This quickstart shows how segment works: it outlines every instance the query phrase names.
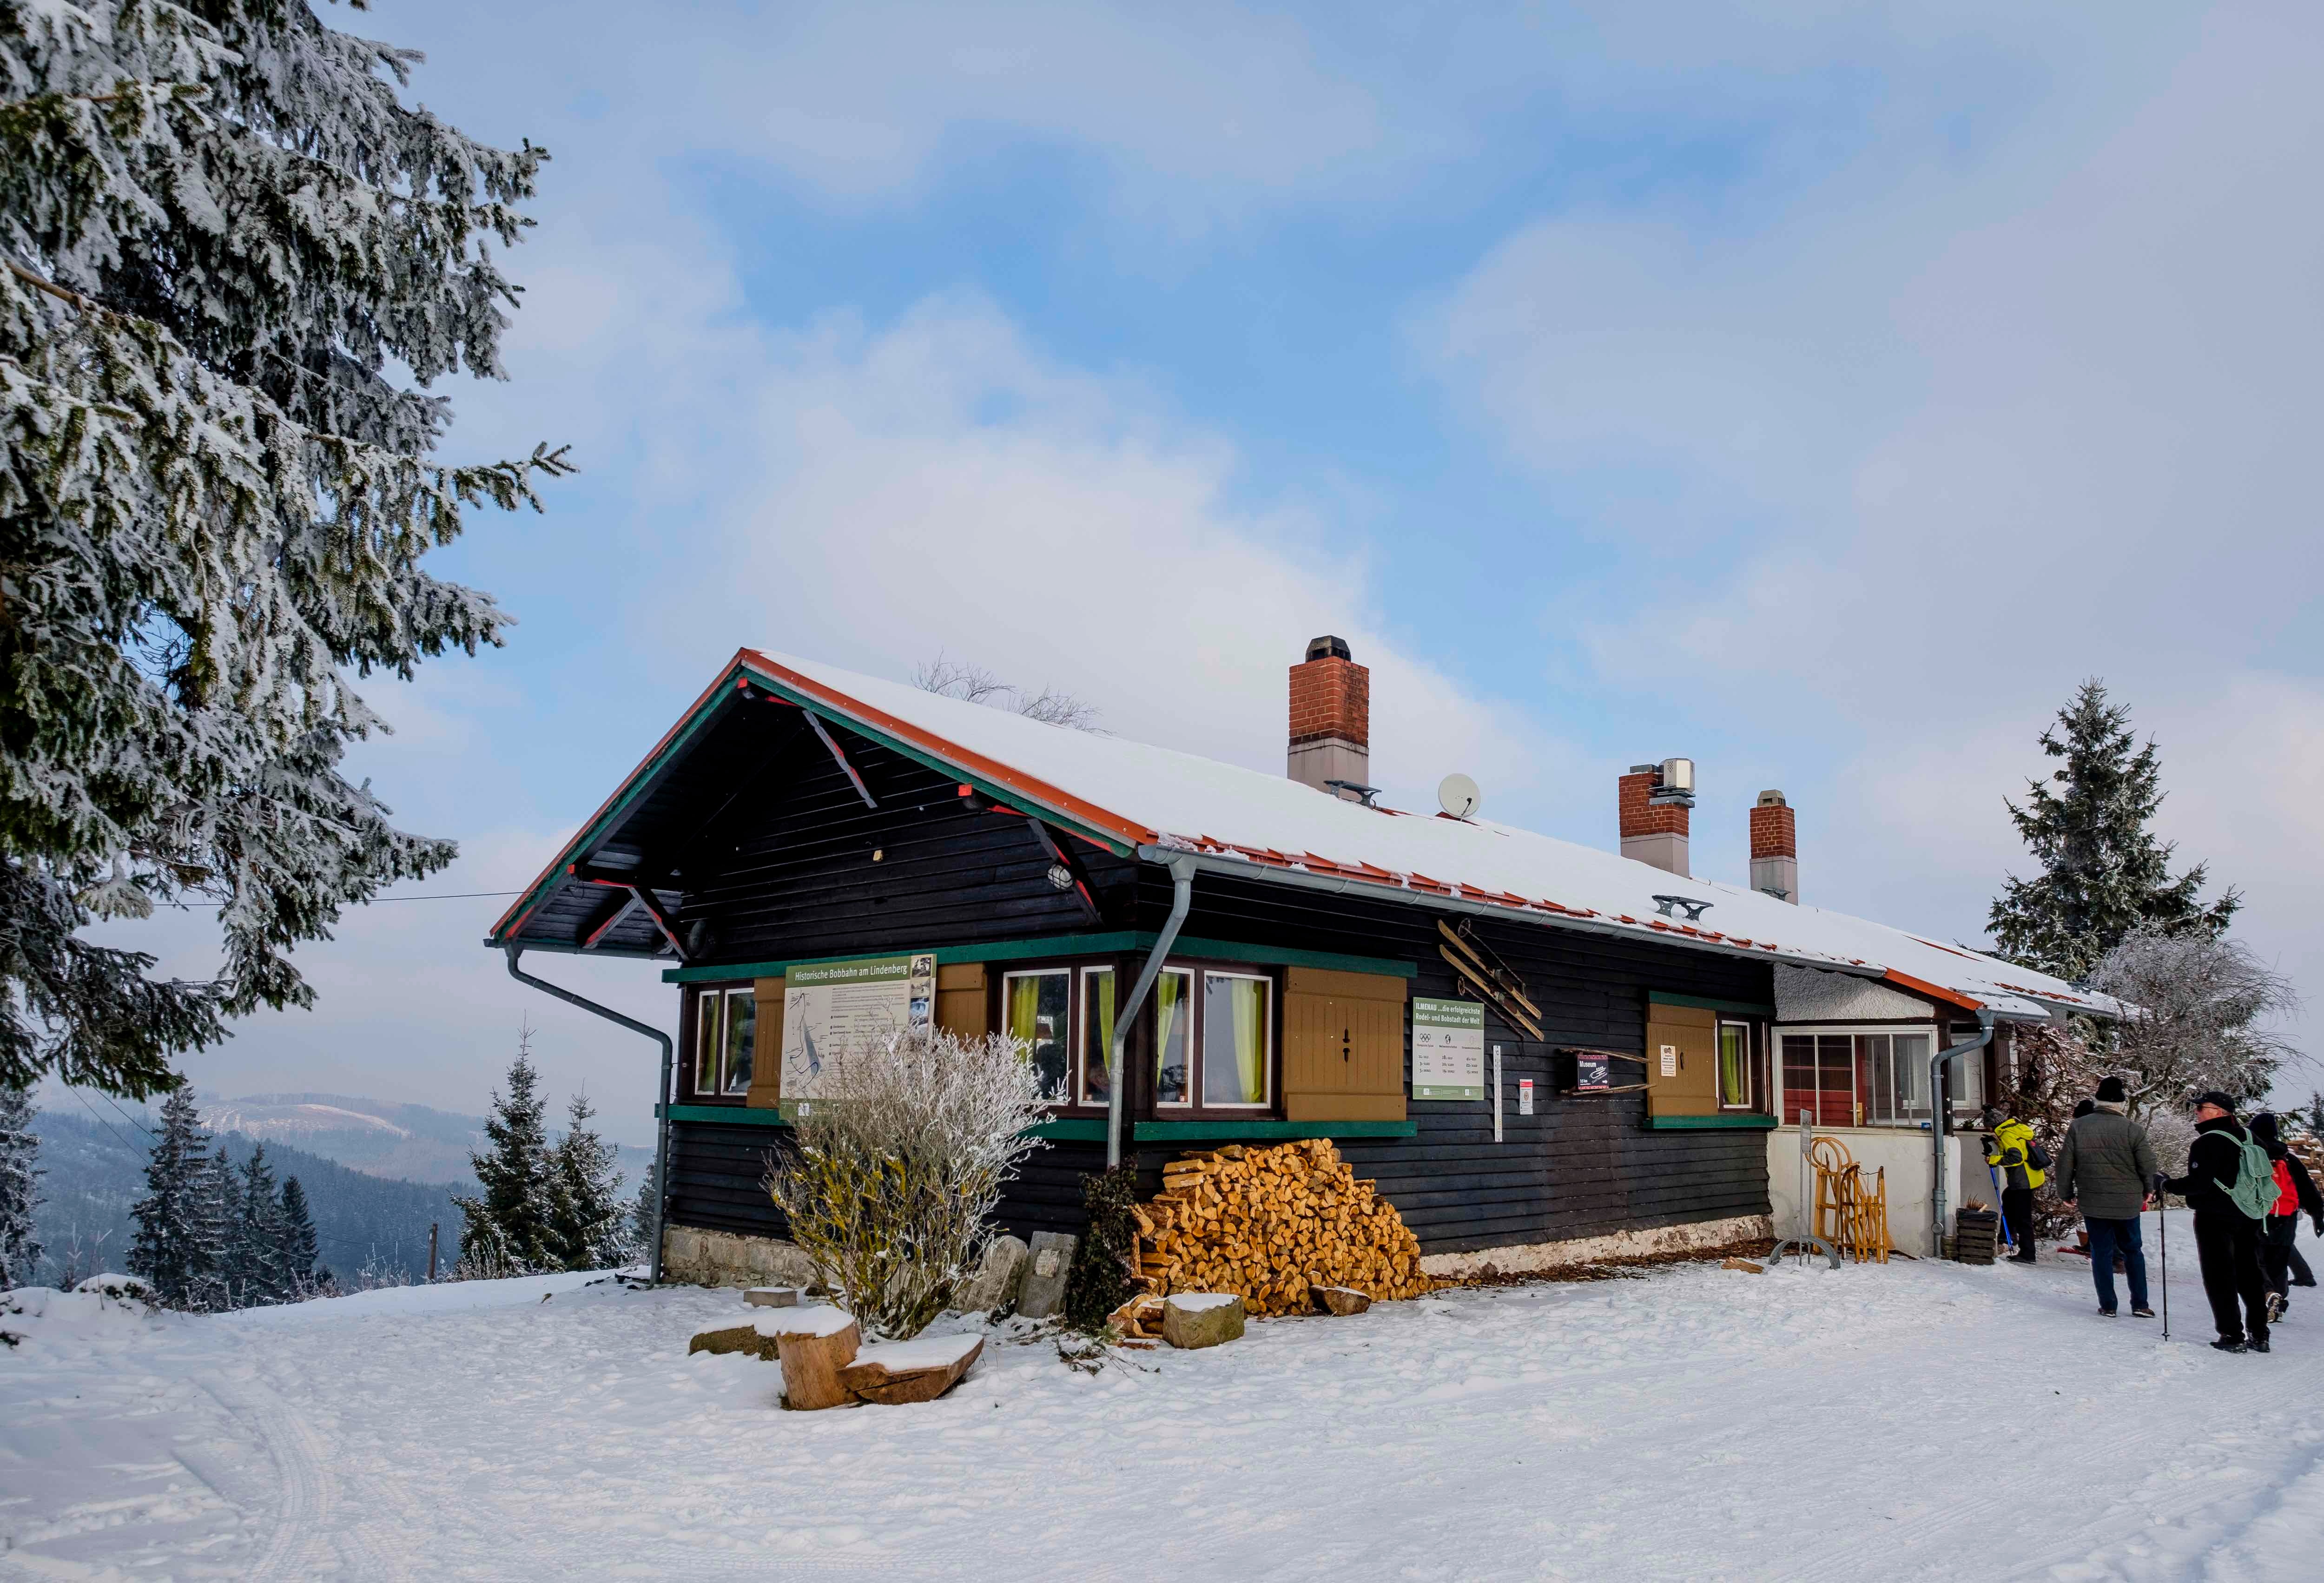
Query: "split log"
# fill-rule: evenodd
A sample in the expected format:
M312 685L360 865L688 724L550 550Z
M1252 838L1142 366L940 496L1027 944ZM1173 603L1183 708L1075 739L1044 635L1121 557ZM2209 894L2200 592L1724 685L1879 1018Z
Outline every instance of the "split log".
M855 1359L861 1346L861 1330L853 1317L831 1305L814 1305L784 1311L759 1322L776 1330L775 1339L782 1369L787 1404L795 1410L816 1410L842 1405L856 1398L842 1379L842 1371Z
M1310 1287L1310 1294L1321 1309L1337 1316L1351 1316L1367 1311L1372 1301L1369 1294L1351 1288L1333 1286Z
M760 1328L761 1321L735 1326L719 1327L698 1332L689 1341L688 1354L707 1353L715 1356L740 1353L771 1361L778 1358L777 1341L773 1334Z
M863 1349L838 1376L839 1383L854 1394L877 1404L891 1405L933 1401L959 1382L981 1355L983 1339L971 1334L936 1337L924 1336L907 1341L878 1344Z

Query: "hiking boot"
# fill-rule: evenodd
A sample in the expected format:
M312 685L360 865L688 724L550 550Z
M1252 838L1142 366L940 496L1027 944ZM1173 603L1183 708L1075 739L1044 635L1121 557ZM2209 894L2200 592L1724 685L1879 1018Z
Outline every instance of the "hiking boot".
M2145 1319L2152 1319L2155 1317L2154 1311L2151 1307L2142 1306L2135 1306L2131 1311L2132 1317Z
M2098 1317L2108 1318L2117 1317L2117 1310L2111 1307L2101 1307L2097 1311Z
M2033 1265L2038 1262L2036 1256L2030 1253L2011 1256L2006 1262L2025 1265Z
M2233 1354L2239 1354L2247 1351L2246 1342L2240 1339L2221 1339L2209 1344L2213 1349Z
M2255 1337L2247 1343L2246 1351L2265 1354L2271 1351L2271 1343L2267 1337Z

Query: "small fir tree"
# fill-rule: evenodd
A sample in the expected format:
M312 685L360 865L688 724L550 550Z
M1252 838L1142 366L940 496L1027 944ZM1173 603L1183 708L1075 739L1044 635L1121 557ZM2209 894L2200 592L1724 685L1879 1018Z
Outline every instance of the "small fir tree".
M588 1125L595 1114L585 1093L576 1093L569 1104L567 1131L550 1152L549 1168L551 1211L548 1239L555 1267L576 1270L615 1267L629 1261L632 1248L622 1202L616 1148Z
M648 1162L641 1176L640 1185L632 1208L632 1236L634 1247L644 1251L648 1258L651 1256L660 1209L660 1175L659 1160Z
M453 1201L465 1216L459 1259L463 1274L472 1278L495 1278L559 1267L550 1238L552 1200L550 1157L544 1121L545 1104L538 1092L538 1074L530 1059L531 1031L528 1026L520 1029L520 1050L508 1072L506 1095L495 1092L485 1127L488 1149L470 1158L481 1192L475 1198L456 1197Z
M242 1306L235 1279L237 1227L240 1213L240 1181L227 1153L212 1139L212 1148L197 1169L191 1204L193 1234L198 1245L208 1250L189 1286L188 1306L192 1311L222 1312Z
M287 1300L300 1301L318 1294L328 1276L318 1269L318 1237L304 1189L296 1176L284 1180L280 1199L282 1262L288 1283Z
M227 1017L312 1001L289 953L327 934L343 907L450 862L454 845L395 830L377 797L340 773L346 745L383 727L351 684L376 669L406 678L425 658L500 642L509 620L487 594L434 577L421 565L477 505L538 506L533 480L567 470L558 454L448 468L430 460L452 415L430 386L447 376L504 377L497 348L517 294L497 256L518 241L543 151L491 149L400 97L417 54L326 27L307 0L204 0L198 5L0 0L0 1081L22 1083L44 1072L137 1097L175 1086L170 1055L220 1038ZM190 893L217 902L224 967L212 983L154 978L152 956L80 938L94 919L140 916Z
M2070 980L2080 980L2133 932L2218 936L2241 905L2233 888L2206 907L2198 897L2208 871L2200 863L2174 878L2168 871L2175 846L2154 836L2149 825L2163 799L2156 744L2135 745L2126 707L2109 704L2103 682L2087 679L2038 741L2046 755L2062 761L2047 784L2029 780L2026 802L2006 804L2018 833L2043 868L2031 880L2007 876L2004 892L1991 906L1988 926L2001 953L2011 960Z
M207 1141L191 1094L182 1087L171 1094L161 1111L161 1123L145 1171L145 1194L130 1210L136 1229L126 1255L127 1271L152 1283L161 1306L200 1311L213 1303L223 1251L209 1196L214 1189Z
M228 1244L227 1284L233 1306L239 1308L288 1301L293 1288L287 1256L288 1231L280 1195L263 1143L257 1143L243 1166Z
M0 1290L32 1284L45 1250L34 1235L33 1212L40 1173L36 1164L39 1139L32 1130L33 1112L28 1088L0 1085Z

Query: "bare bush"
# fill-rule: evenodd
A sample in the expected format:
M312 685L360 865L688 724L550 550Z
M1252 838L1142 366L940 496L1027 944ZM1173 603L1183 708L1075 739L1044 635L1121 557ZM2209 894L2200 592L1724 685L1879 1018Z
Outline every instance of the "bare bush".
M2136 1008L2116 1029L2111 1058L2130 1079L2133 1113L2149 1118L2181 1109L2190 1094L2217 1088L2246 1101L2264 1097L2281 1066L2303 1058L2297 1049L2259 1024L2295 1010L2299 1001L2288 980L2269 969L2238 941L2191 934L2140 933L2129 935L2103 956L2089 978L2092 986Z
M1008 710L1044 722L1097 734L1105 734L1097 724L1101 713L1095 705L1050 686L1032 694L1002 681L984 667L950 659L940 652L935 658L916 667L912 682L921 689L945 696Z
M1028 1131L1042 1118L1041 1079L1021 1042L1000 1034L969 1041L938 1029L854 1040L826 1059L820 1094L797 1118L792 1157L774 1163L766 1187L823 1281L837 1288L868 1335L899 1339L916 1335L951 1304L956 1288L975 1268L992 1232L986 1220L1025 1156L1045 1145Z

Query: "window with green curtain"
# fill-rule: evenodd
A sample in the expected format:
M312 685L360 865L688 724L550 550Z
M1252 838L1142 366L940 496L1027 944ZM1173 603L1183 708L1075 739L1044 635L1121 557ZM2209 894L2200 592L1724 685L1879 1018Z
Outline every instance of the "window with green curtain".
M1722 1021L1718 1027L1719 1100L1722 1109L1748 1109L1753 1104L1750 1039L1748 1025Z
M1080 1096L1084 1103L1106 1104L1110 1097L1109 1060L1115 1023L1115 976L1112 969L1092 969L1084 973L1083 1023L1080 1060L1082 1075Z
M1206 973L1204 1005L1202 1094L1204 1105L1252 1106L1266 1104L1269 981L1261 979L1219 973Z
M725 1010L724 1067L722 1091L729 1094L746 1094L752 1083L755 1052L755 992L748 989L728 992Z
M723 999L719 991L710 990L698 994L696 1003L697 1021L695 1044L695 1091L701 1095L714 1095L719 1092L719 1064L723 1044L719 1015Z
M1193 1102L1190 1078L1192 974L1176 970L1161 972L1154 985L1157 1026L1156 1103L1166 1106L1184 1106Z
M1025 1045L1028 1058L1041 1076L1044 1098L1061 1099L1067 1094L1067 1045L1070 973L1063 970L1006 975L1004 979L1006 1032Z

